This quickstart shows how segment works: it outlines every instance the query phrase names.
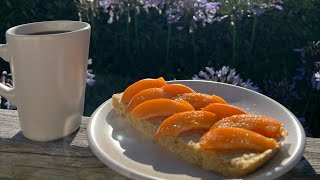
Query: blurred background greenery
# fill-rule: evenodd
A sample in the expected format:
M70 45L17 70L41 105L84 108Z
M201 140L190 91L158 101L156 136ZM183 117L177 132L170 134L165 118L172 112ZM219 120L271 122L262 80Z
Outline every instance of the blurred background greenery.
M20 0L0 0L0 43L5 43L5 31L12 26L25 23L48 20L82 20L90 23L92 27L90 50L90 56L93 60L91 67L95 76L96 84L91 87L87 87L85 109L85 115L89 116L101 103L110 98L113 93L123 91L125 87L137 80L148 77L156 77L163 76L166 80L175 79L190 79L201 70L208 66L218 69L225 65L236 69L243 79L250 79L260 88L261 92L273 98L284 105L297 115L308 129L314 136L320 136L320 92L313 89L309 80L297 82L293 80L297 73L297 68L303 66L303 58L293 50L307 45L311 41L320 40L320 1L314 0L283 0L284 11L277 12L269 11L262 15L249 18L245 17L236 21L236 40L234 44L232 27L229 21L224 21L196 29L194 33L189 33L188 27L178 31L181 24L168 24L165 15L152 10L148 13L142 12L137 15L133 15L130 23L125 14L112 24L108 24L109 14L103 12L103 8L98 8L96 1L92 3L82 0L34 0L30 1ZM298 92L299 98L292 99L288 102L284 100L293 89L287 86L291 83L295 83L294 90ZM7 63L0 61L0 71L10 71ZM232 52L235 44L236 53ZM308 64L315 64L311 60Z

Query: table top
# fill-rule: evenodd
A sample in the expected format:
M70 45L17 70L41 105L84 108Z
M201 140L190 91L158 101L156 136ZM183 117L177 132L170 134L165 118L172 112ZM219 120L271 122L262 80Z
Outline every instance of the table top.
M104 165L101 161L97 159L91 151L88 144L86 134L86 129L89 119L88 117L83 117L82 125L76 132L63 139L50 142L35 142L25 138L20 131L19 122L17 111L13 110L6 110L0 109L0 179L88 179L128 179ZM320 138L307 138L305 153L299 163L290 171L278 179L286 179L290 178L299 179L320 179Z

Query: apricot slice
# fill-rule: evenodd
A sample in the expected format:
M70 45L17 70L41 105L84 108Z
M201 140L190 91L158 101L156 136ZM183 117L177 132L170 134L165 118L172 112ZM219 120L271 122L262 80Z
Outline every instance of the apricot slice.
M216 128L227 127L235 127L242 128L253 131L267 137L276 138L281 137L282 128L283 124L277 120L274 119L270 117L257 115L249 114L242 114L240 115L235 115L224 118L216 123L212 126L212 129Z
M230 152L247 151L256 152L260 153L265 151L265 150L277 148L279 146L277 142L272 138L268 138L257 133L246 129L240 128L226 127L228 128L219 128L213 129L209 131L200 138L200 148L204 150L214 151L221 152Z
M206 111L208 111L217 114L221 119L230 116L240 114L246 114L246 111L245 111L238 107L232 105L226 104L216 103L212 103L214 104L210 104L201 110Z
M122 96L121 102L125 104L129 103L132 98L139 92L145 89L158 87L158 88L162 87L166 85L166 81L161 77L157 79L143 79L136 82L129 86L124 92Z
M227 104L228 104L222 97L215 95L213 95L212 98L216 103Z
M155 139L157 139L164 136L171 136L176 137L180 134L187 131L194 130L203 130L207 131L219 120L217 116L213 113L204 111L186 111L188 112L183 112L175 114L169 117L163 121L158 129Z
M130 101L126 109L127 112L131 112L136 106L148 100L159 98L165 98L170 99L180 94L192 92L194 92L192 89L184 85L180 84L169 84L171 85L167 85L160 88L151 88L143 90L137 93Z
M179 112L190 111L194 110L194 108L187 102L182 100L178 101L167 99L160 98L158 99L154 99L146 101L142 103L137 106L132 110L131 114L133 118L141 119L145 119L162 116L169 116Z
M162 88L165 93L169 96L171 96L171 98L178 95L178 94L191 93L195 92L194 90L187 86L180 84L171 84L167 85L162 87Z
M126 109L127 112L131 112L135 107L143 102L153 99L162 98L166 98L166 95L162 88L150 88L148 89L146 89L139 92L132 98L128 105Z
M175 100L184 100L190 103L196 110L200 110L208 105L213 103L217 103L219 100L217 101L218 98L216 98L210 95L201 93L186 93L179 95L176 98L175 96Z

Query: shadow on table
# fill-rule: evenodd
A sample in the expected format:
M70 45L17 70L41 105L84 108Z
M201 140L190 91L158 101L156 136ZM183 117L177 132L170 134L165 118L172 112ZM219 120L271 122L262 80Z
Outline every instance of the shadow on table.
M38 142L30 140L23 135L21 131L20 131L12 137L6 139L10 139L17 142L27 142L43 144L44 143L49 144L47 143L58 144L62 143L65 144L71 144L73 140L74 140L76 136L79 131L79 129L76 130L76 131L69 135L64 138L59 139L57 140L46 142Z
M57 140L46 142L39 142L30 140L25 137L24 136L21 131L17 132L16 134L9 138L6 138L0 137L2 144L5 144L12 145L13 148L21 149L21 151L29 151L33 153L39 152L40 154L44 153L45 154L62 154L60 155L69 154L73 154L78 152L82 152L79 154L86 156L92 156L92 153L87 143L87 141L83 141L83 138L86 138L86 135L82 133L79 133L80 128L79 127L76 131L69 135L64 138L59 139Z
M302 157L302 158L296 166L294 167L288 172L280 178L278 179L320 179L320 174L317 174L316 172L308 161L305 157Z

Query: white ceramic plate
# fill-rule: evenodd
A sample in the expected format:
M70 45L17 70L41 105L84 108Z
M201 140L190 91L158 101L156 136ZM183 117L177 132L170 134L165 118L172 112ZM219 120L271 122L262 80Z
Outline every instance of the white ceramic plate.
M171 153L166 151L131 127L120 117L112 110L112 103L110 98L94 112L89 123L87 131L89 144L92 151L101 161L111 168L123 175L133 179L184 179L222 179L223 177L215 173L204 170L181 159L177 156ZM282 149L266 164L254 172L243 178L258 179L272 179L281 176L290 170L302 157L305 147L305 134L301 125L295 116L283 106L271 99L263 95L247 89L236 86L220 83L204 81L188 80L182 80L178 81L171 81L168 83L179 83L184 84L194 89L195 91L210 94L215 94L221 96L231 104L238 106L246 110L250 113L268 116L275 118L283 122L284 126L290 133L285 140Z

